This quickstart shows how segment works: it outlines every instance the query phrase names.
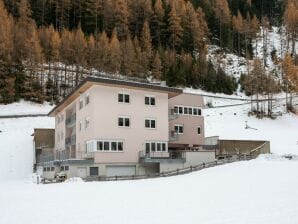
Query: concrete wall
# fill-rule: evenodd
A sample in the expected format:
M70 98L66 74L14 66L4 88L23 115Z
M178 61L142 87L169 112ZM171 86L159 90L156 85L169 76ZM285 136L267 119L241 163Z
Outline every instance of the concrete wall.
M178 140L174 141L169 142L174 145L175 144L183 144L187 145L191 147L195 145L203 145L205 136L204 123L204 116L182 115L178 115L177 119L170 120L169 125L169 130L174 132L174 127L176 124L184 126L184 133L178 135ZM169 109L174 109L174 106L185 106L198 107L202 109L204 105L203 97L199 95L187 94L185 93L169 99ZM197 127L201 127L201 133L199 136L197 133Z
M264 141L259 141L241 140L219 140L220 147L219 154L250 154L251 150L253 150L262 145L263 145L260 149L255 152L254 151L254 155L262 154L266 153L270 153L270 142Z

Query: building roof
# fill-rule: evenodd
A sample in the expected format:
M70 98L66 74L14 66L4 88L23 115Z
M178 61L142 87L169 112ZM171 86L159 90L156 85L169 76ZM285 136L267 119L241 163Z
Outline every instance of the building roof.
M165 86L148 82L133 81L131 80L113 78L107 77L102 77L90 76L85 79L67 96L54 108L50 111L48 115L50 116L54 116L78 97L92 86L94 85L117 86L124 86L128 88L137 89L149 90L157 92L161 92L168 93L170 98L174 97L183 93L182 89Z

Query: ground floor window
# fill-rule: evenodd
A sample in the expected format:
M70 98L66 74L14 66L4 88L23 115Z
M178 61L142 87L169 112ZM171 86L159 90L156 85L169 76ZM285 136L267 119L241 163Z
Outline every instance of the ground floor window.
M97 167L90 167L90 176L98 176L99 174L99 168Z

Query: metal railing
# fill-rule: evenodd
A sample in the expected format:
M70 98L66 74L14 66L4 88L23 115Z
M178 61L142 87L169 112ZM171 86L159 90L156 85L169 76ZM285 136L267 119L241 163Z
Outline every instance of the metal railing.
M140 151L139 154L139 158L144 160L145 159L178 159L185 160L185 152L183 151L156 151L152 152Z

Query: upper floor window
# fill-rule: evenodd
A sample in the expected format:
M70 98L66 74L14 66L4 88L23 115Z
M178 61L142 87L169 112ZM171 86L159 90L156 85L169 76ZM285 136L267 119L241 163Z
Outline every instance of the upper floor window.
M153 129L156 128L156 120L154 119L145 119L145 128L149 128Z
M118 102L125 103L130 103L130 95L127 93L118 93Z
M80 121L79 124L79 131L83 130L82 129L82 121Z
M130 127L130 118L128 117L118 117L118 126L121 127Z
M174 112L175 114L186 115L200 116L201 114L201 109L197 107L185 106L174 106Z
M111 140L100 140L102 141L97 141L97 150L100 151L123 151L123 141L113 140L109 141Z
M145 96L145 105L156 105L155 98L156 97L150 96Z
M85 98L85 105L88 105L90 102L90 97L88 93Z
M183 125L178 125L178 124L174 126L175 133L179 134L183 134L184 133L184 129Z
M80 99L79 104L79 109L82 109L83 107L83 99Z

